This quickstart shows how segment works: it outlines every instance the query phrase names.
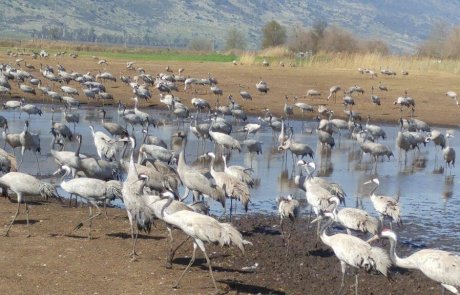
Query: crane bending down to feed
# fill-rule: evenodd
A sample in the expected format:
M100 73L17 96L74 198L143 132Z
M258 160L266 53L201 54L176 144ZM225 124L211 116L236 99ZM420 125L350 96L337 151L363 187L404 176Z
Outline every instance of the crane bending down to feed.
M336 257L340 260L342 275L341 285L338 294L340 294L344 286L344 281L347 265L358 269L363 267L367 272L376 271L382 274L386 277L388 276L388 270L391 265L391 261L386 251L380 248L371 246L368 242L364 241L357 237L346 234L340 233L331 236L327 235L326 230L332 223L334 221L330 220L323 229L321 235L321 239L323 243L332 248ZM355 294L358 294L358 272L355 273Z
M172 199L168 202L163 208L162 213L164 221L180 229L194 240L192 257L189 263L173 287L178 288L181 280L195 260L196 250L198 246L205 256L211 278L217 294L218 292L218 288L213 275L211 262L206 252L205 243L211 243L228 246L233 245L237 246L244 255L244 246L253 244L249 241L244 240L240 232L229 223L221 223L215 219L209 216L190 211L180 211L170 214L165 209L172 203Z
M91 229L92 227L92 220L97 217L102 213L97 204L98 200L104 202L107 200L114 200L116 197L121 198L121 186L118 181L112 180L107 182L105 181L93 178L81 177L68 180L64 180L71 174L71 167L64 165L53 174L55 175L60 173L63 171L65 172L62 178L61 188L72 195L73 194L85 199L89 204L89 217L86 219L78 223L73 230L74 231L82 227L84 222L89 222L89 226L88 239L92 239ZM92 207L96 207L97 213L93 215Z
M27 225L28 233L27 237L30 237L29 220L29 208L26 201L25 196L34 196L39 195L46 199L50 197L58 198L60 201L60 198L56 191L54 186L48 183L41 181L35 177L28 174L23 173L19 172L10 172L0 177L0 186L3 191L9 189L16 193L17 197L17 210L13 218L6 231L5 236L8 236L10 230L19 213L20 206L21 202L24 202L26 210Z
M418 251L406 258L400 258L395 252L397 237L393 231L389 230L383 230L381 236L390 240L390 257L393 263L398 267L410 269L418 269L429 278L441 284L443 288L443 294L446 289L455 294L460 294L460 256L454 254L449 252L435 249L425 249Z

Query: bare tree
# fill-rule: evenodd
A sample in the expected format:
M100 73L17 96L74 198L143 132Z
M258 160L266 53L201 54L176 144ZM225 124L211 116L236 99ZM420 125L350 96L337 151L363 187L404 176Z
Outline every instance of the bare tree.
M285 27L278 23L278 22L274 20L269 22L263 27L263 35L262 48L272 47L273 46L277 46L285 44L287 37L287 35Z
M444 45L447 39L450 32L450 29L448 24L444 22L439 22L434 25L430 34L426 40L421 44L418 51L420 55L425 55L433 57L442 58L444 55Z
M244 33L235 28L231 28L227 33L227 35L225 41L225 49L229 50L230 49L245 49L246 47L246 39Z
M195 38L191 40L190 41L187 47L188 47L188 49L195 51L209 51L207 52L213 51L214 47L213 41L205 38Z

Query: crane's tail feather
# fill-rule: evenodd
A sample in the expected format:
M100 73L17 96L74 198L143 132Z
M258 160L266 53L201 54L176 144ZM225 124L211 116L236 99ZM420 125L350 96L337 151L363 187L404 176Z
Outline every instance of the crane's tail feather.
M388 275L388 270L389 268L392 264L390 258L388 254L384 249L377 247L372 247L370 251L370 256L371 264L371 269L374 269L383 274L383 275L387 277Z
M106 194L108 199L113 200L117 198L122 199L122 187L120 182L115 180L110 180L112 181L108 181L106 190Z
M222 235L220 243L222 245L232 245L232 244L238 247L243 254L244 254L244 245L251 245L253 244L249 241L244 240L241 233L232 225L228 223L221 223L222 229Z
M39 187L40 195L47 200L49 198L55 198L59 200L62 200L58 193L57 192L54 185L44 182L42 182Z

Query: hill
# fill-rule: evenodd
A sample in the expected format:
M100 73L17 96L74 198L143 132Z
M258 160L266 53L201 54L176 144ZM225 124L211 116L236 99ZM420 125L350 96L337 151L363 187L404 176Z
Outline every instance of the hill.
M20 0L5 0L0 2L0 37L45 37L104 42L129 43L182 47L187 45L190 40L198 37L213 40L217 48L222 47L227 29L233 26L244 32L251 49L260 47L261 28L267 21L276 20L288 28L294 26L309 26L318 20L325 20L364 38L385 40L396 52L413 52L416 45L428 35L433 24L445 20L450 24L460 23L460 14L454 13L460 9L460 2L453 0L428 0L424 1L370 0L366 1L320 0L305 1L297 0L205 0L201 1L181 0L160 1L156 0L82 0L78 1L66 0L36 0L32 1Z

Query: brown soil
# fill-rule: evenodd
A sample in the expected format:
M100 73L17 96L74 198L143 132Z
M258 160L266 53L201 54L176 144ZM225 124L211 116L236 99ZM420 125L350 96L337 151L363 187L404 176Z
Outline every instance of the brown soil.
M123 209L109 209L107 218L100 216L93 222L93 240L87 240L87 225L71 234L70 232L79 221L87 217L88 208L71 208L55 202L48 203L37 201L31 205L31 237L26 239L25 215L21 215L11 231L9 237L1 237L0 276L0 288L7 294L208 294L214 291L202 253L197 252L197 261L184 278L179 290L172 289L173 284L188 263L193 246L189 240L176 254L172 269L165 268L165 259L168 249L167 233L163 224L158 221L151 233L140 235L137 247L139 257L136 262L130 262L131 241L126 213ZM339 260L320 241L316 247L314 229L306 230L306 220L297 221L292 235L290 250L287 257L278 226L279 220L276 216L247 215L233 222L253 246L247 246L245 255L232 248L222 248L212 245L207 245L219 289L230 294L335 294L339 287L341 276ZM409 272L393 268L391 281L380 275L368 274L361 270L359 277L359 294L434 294L440 292L440 287L417 271ZM1 223L6 225L16 210L16 204L5 199L0 199ZM346 276L344 294L354 294L354 277L351 273ZM176 230L174 235L178 242L186 237ZM258 267L252 270L243 270L244 267L254 266L256 262Z
M458 81L458 75L440 72L422 73L413 72L406 76L399 75L389 77L381 75L373 79L366 75L362 75L355 69L328 69L304 67L283 67L277 66L269 67L242 65L234 65L230 63L168 62L151 62L137 61L136 66L142 67L149 73L154 75L160 72L165 72L165 66L169 65L177 74L177 69L181 67L185 69L183 75L201 78L207 77L209 73L218 80L220 88L224 91L224 97L220 103L227 103L226 96L232 94L237 101L242 104L247 112L259 115L263 114L262 110L268 107L276 114L282 114L285 101L284 96L299 96L299 101L315 105L324 104L335 112L337 117L344 117L341 92L337 97L337 103L325 100L332 85L340 85L345 89L356 84L364 88L366 92L364 95L354 95L356 104L353 110L360 113L365 117L370 114L375 121L383 121L396 123L400 116L399 108L392 103L398 97L404 95L404 90L408 90L408 95L416 99L415 116L430 123L434 123L442 125L457 125L460 110L452 99L445 96L446 91L453 90L460 93L460 89L455 88ZM91 72L95 74L99 71L109 71L119 79L120 74L134 76L138 72L126 70L126 60L108 60L109 64L105 67L97 64L97 60L90 58L82 58L72 59L67 56L61 59L51 58L47 60L26 60L38 69L40 63L52 65L63 64L68 72L77 71L81 73ZM116 102L120 100L132 104L132 89L118 81L116 83L110 82L106 83L107 91L113 94ZM208 93L209 87L201 86L195 87L196 92L183 93L183 85L179 85L180 91L176 95L182 98L185 103L189 104L191 97L201 97L207 99L214 105L215 97ZM267 81L271 91L265 96L257 92L255 85L261 79ZM158 91L152 90L153 97L150 101L142 102L142 106L166 107L159 102ZM378 107L372 104L370 99L371 85L375 88L375 94L380 96L382 100L382 106ZM242 102L238 92L243 89L249 91L253 97L253 102ZM304 98L307 89L316 89L322 92L322 98ZM380 81L389 88L389 92L383 92L377 89ZM29 99L38 101L43 100L41 96L25 95ZM24 95L17 87L13 86L13 95ZM80 100L86 103L86 98L81 93ZM7 56L6 61L14 62L14 58ZM409 116L409 110L404 110L403 116ZM300 110L295 110L296 116L300 117ZM36 69L33 74L42 76ZM309 114L305 117L312 118L313 114ZM70 85L78 86L73 81Z

